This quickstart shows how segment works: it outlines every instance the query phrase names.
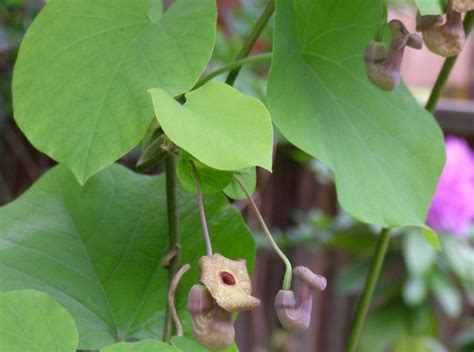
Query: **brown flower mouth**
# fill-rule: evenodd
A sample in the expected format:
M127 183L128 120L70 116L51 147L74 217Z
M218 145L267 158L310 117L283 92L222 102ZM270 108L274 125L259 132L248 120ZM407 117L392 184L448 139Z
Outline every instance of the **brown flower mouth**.
M221 271L223 272L220 272L220 277L223 283L227 285L231 286L236 284L236 280L234 276L230 273L225 271Z

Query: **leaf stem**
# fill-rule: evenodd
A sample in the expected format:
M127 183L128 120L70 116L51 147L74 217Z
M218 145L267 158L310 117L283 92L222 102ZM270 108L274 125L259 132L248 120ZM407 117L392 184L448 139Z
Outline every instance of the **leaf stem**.
M292 266L289 260L274 240L256 204L247 188L243 182L238 176L233 176L247 197L256 216L258 221L262 228L267 238L271 245L274 250L285 264L285 271L282 290L290 290L291 286L292 276Z
M169 249L172 250L175 246L180 244L179 219L179 215L177 197L177 175L176 171L177 167L177 159L175 155L171 155L166 158L165 164L166 168L166 193L167 205L168 227L168 233ZM169 306L167 305L164 321L163 338L163 342L169 342L171 338L173 328L172 325L172 317ZM171 261L169 268L169 278L168 287L170 287L173 279L177 271L179 263L179 251Z
M213 252L212 245L208 229L203 200L203 196L202 195L200 177L198 173L197 169L195 165L192 161L189 161L191 165L193 174L196 180L196 189L199 209L201 226L205 241L206 247L206 252L207 256L212 256Z
M434 113L436 109L439 99L444 89L446 83L454 65L459 55L455 55L457 56L450 57L446 59L439 73L436 81L425 107L429 112ZM463 24L466 37L468 36L470 32L474 22L474 11L470 11L465 16Z
M192 90L196 89L200 87L212 79L226 72L234 69L239 68L245 65L271 60L272 56L272 53L265 53L261 54L255 55L238 60L224 66L210 73L197 82L192 89Z
M355 352L357 347L358 342L373 294L376 284L378 280L390 239L390 229L386 228L383 228L378 239L374 257L370 269L361 298L358 305L352 325L346 350L348 352Z
M238 61L248 56L261 33L274 12L275 9L274 0L269 0L266 7L254 26L251 32L244 43L240 51L236 57L235 61ZM238 66L230 71L225 82L230 85L233 85L240 71L241 67L242 66Z

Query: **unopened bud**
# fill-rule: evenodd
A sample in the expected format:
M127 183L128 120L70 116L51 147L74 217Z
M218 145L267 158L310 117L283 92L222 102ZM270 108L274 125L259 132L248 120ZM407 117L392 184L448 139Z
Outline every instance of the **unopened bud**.
M414 34L409 33L401 21L396 20L392 20L389 24L392 33L391 46L387 49L384 43L371 41L365 50L364 59L366 63L366 68L369 79L377 86L382 89L387 91L392 90L399 84L401 77L400 70L405 47L407 46L418 49L422 48L422 42L420 37Z
M309 269L305 267L299 266L294 268L293 274L302 281L301 289L300 290L298 300L296 299L293 291L284 290L280 290L277 295L275 301L275 306L278 318L283 327L289 331L298 332L304 331L310 326L311 319L313 295L315 290L324 290L326 286L326 279L323 277L315 274Z

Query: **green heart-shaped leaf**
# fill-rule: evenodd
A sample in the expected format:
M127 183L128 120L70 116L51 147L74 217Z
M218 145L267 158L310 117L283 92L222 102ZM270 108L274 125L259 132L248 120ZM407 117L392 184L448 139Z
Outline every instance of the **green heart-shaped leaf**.
M335 174L339 202L344 210L359 220L387 227L409 225L422 226L444 162L444 146L442 134L433 117L422 108L403 85L391 92L383 92L370 83L366 75L363 57L365 48L376 32L382 17L381 1L375 0L357 0L336 2L332 0L276 0L275 48L268 85L267 101L275 123L285 137L295 145L328 165Z
M11 352L70 352L76 350L78 343L78 333L74 321L66 309L65 309L45 293L29 290L22 291L12 291L0 293L0 350Z
M13 96L15 117L19 126L34 146L71 169L81 183L128 152L139 143L154 116L147 90L158 86L174 96L188 91L200 76L210 57L215 39L216 6L214 0L178 0L161 16L159 0L50 0L30 27L22 43L15 69L13 83Z
M55 167L17 200L0 209L0 290L23 289L36 289L50 294L70 312L77 324L80 335L79 349L99 349L107 345L126 339L160 338L167 293L168 271L160 266L160 261L168 253L168 244L165 178L138 175L118 165L114 165L92 177L82 188L70 172L62 166ZM224 196L205 197L206 214L215 251L233 259L244 258L252 268L255 253L255 244L240 214ZM186 192L180 192L179 199L181 239L180 263L189 263L193 266L180 282L177 303L186 331L190 331L189 319L185 309L187 294L191 286L199 281L197 261L205 252L204 238L201 232L196 197Z
M174 100L172 96L162 89L150 89L156 115L160 125L170 139L177 145L208 166L220 170L237 170L253 166L260 166L270 170L272 163L273 132L270 115L264 104L257 99L246 95L234 88L221 82L211 81L198 89L186 94L186 102L183 106Z

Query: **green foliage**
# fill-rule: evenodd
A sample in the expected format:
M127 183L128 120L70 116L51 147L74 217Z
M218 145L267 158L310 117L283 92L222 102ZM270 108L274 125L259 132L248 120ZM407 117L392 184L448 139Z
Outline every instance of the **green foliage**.
M446 1L444 0L414 0L417 7L421 15L442 15L445 11L445 7Z
M240 179L246 187L249 192L253 193L256 187L257 177L256 168L252 167L254 168L249 168L237 171L234 172L234 175L240 178ZM224 193L229 197L237 200L242 199L246 199L247 197L245 193L240 186L237 181L233 178L230 184L224 189Z
M146 340L141 342L131 343L119 343L108 346L100 350L100 352L180 352L181 350L174 346L155 340Z
M0 290L33 289L48 293L67 309L76 321L80 335L80 349L97 349L126 338L159 338L167 294L167 269L160 267L160 260L168 251L165 181L163 176L150 177L137 175L115 164L95 176L82 188L66 168L59 166L50 171L16 201L0 209ZM251 269L255 254L255 246L250 234L237 210L227 202L224 196L205 197L206 212L215 251L234 259L245 258ZM177 300L180 314L185 317L184 302L190 286L198 281L197 261L205 252L204 240L200 230L196 198L185 192L179 192L179 207L182 247L180 254L182 263L190 263L192 268L181 281ZM185 329L189 332L189 319Z
M22 43L14 74L13 87L14 108L16 121L33 145L73 171L80 182L84 184L90 176L112 163L137 145L145 133L153 117L153 111L147 89L158 86L173 96L183 93L190 89L200 76L210 57L215 38L216 7L214 0L179 0L161 17L157 0L60 0L50 0L31 26Z
M173 345L179 347L180 350L184 352L206 352L209 350L205 348L200 344L194 340L187 337L184 337L174 336L171 341ZM237 346L234 342L229 348L223 350L219 350L217 351L224 352L239 352Z
M410 225L422 226L444 162L444 147L442 134L432 116L423 109L403 85L391 93L383 92L371 84L366 76L363 58L364 49L377 30L382 14L379 0L356 0L348 2L335 2L331 0L311 1L293 1L277 0L274 56L268 84L267 101L275 123L285 137L297 146L330 166L335 175L339 201L344 210L359 220L387 227Z
M420 277L426 274L431 269L435 262L437 256L437 252L425 242L423 238L417 230L413 231L410 231L402 236L402 248L406 266L411 275Z
M68 352L75 351L78 343L78 334L74 321L67 311L49 296L43 293L29 290L22 291L12 291L0 293L0 350L7 352L49 352L53 351L60 352Z
M424 238L433 248L437 250L441 250L441 244L438 235L435 231L428 227L421 227L421 232Z
M189 192L196 194L196 180L191 163L194 163L197 172L200 180L201 190L203 194L213 194L221 191L229 185L232 180L233 176L232 172L213 169L192 158L188 153L182 153L179 162L177 172L178 179L182 187Z
M430 277L431 285L434 295L440 305L448 316L453 317L457 317L461 313L462 305L462 299L459 293L446 275L438 270L432 273Z
M182 106L167 92L158 88L150 90L154 105L155 113L162 129L173 142L197 159L210 167L220 170L238 170L253 166L260 166L270 170L272 163L273 133L270 115L262 102L255 98L247 96L230 86L220 82L211 81L195 91L186 94L186 103Z

